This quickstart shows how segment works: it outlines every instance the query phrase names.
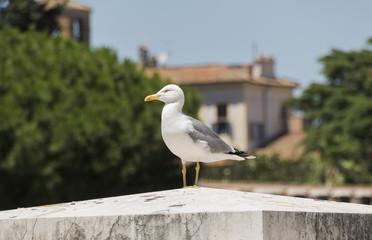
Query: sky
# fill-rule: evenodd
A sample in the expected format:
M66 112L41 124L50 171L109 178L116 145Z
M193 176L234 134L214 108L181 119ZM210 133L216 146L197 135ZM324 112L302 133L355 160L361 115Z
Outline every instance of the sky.
M138 46L146 44L151 54L157 56L164 52L168 52L167 66L197 65L208 64L224 64L228 65L252 63L256 55L263 54L271 54L276 61L275 70L277 76L292 79L300 84L299 93L312 82L324 82L325 78L321 73L322 65L317 61L319 57L329 54L333 48L347 51L360 49L366 46L366 40L372 37L372 1L368 0L351 1L347 0L308 1L302 0L263 0L259 1L243 0L210 0L190 1L162 0L153 1L145 0L130 1L124 0L76 0L93 8L91 16L91 47L98 47L105 46L115 49L121 59L128 58L138 61Z

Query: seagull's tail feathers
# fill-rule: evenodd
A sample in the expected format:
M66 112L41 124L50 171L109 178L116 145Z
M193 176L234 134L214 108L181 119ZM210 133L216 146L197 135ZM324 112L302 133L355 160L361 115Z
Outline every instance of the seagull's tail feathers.
M234 148L234 152L232 151L231 150L228 154L236 155L244 159L241 160L251 159L255 159L258 157L251 155L250 156L247 152L241 151L240 151Z

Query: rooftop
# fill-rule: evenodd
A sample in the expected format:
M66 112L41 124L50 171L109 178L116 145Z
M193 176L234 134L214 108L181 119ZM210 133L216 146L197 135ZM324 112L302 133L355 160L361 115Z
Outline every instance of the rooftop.
M297 88L298 84L288 79L280 78L252 77L252 65L247 64L243 65L236 65L232 66L224 65L208 65L192 66L170 67L160 67L146 68L146 74L151 75L157 73L163 78L170 78L174 83L181 84L198 85L216 83L248 83L256 85L260 85L280 87Z
M38 2L43 3L47 2L47 8L52 8L56 6L58 4L66 4L66 9L77 10L79 10L91 12L93 10L88 6L83 4L75 1L67 0L43 0Z
M306 134L302 132L303 133L291 134L287 134L277 139L267 146L260 148L255 151L256 154L261 155L265 155L270 156L275 155L277 154L281 159L285 159L290 160L297 159L302 155L304 151L304 147L302 143L306 136Z

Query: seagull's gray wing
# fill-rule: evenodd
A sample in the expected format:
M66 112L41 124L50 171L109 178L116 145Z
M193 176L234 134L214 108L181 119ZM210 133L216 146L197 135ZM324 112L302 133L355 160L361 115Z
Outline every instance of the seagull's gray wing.
M194 130L189 132L188 131L188 135L192 138L193 142L206 141L210 149L211 153L229 153L235 150L231 147L225 142L211 129L203 123L189 116L189 120L191 120L192 124Z

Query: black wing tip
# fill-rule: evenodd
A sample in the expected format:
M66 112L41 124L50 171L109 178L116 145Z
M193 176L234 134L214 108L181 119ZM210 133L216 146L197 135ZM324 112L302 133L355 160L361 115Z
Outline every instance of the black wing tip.
M249 155L247 152L241 151L238 150L234 148L235 151L233 153L232 151L228 152L228 154L237 155L246 159L257 159L258 157L253 155Z
M239 155L247 155L247 152L241 151L238 150L234 148L235 151L233 152L231 151L227 153L229 154L241 156Z

